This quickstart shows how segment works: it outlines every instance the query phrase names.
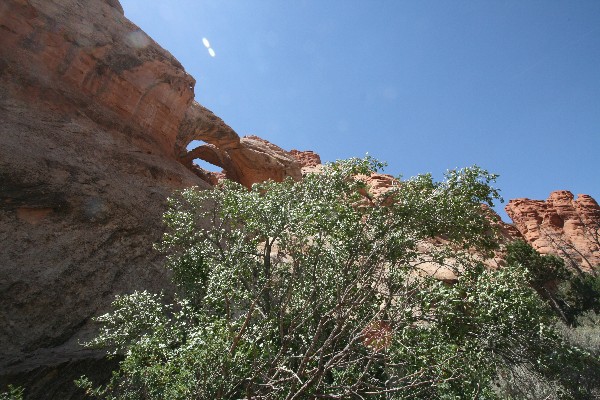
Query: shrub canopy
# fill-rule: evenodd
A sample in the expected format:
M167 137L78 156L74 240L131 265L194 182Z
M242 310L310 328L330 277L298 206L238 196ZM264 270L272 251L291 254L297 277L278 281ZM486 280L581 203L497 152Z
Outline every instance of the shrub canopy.
M320 174L307 175L301 182L267 182L254 185L251 190L229 181L216 190L186 189L171 199L164 219L168 229L158 247L168 255L167 265L179 290L176 300L167 303L162 295L139 292L116 298L111 312L98 318L104 328L89 345L110 347L111 352L125 357L109 385L94 388L85 377L78 383L99 397L126 399L195 399L422 398L495 398L494 382L501 372L519 364L551 379L560 379L557 366L571 355L553 329L549 310L527 283L532 279L526 269L514 266L495 271L484 268L482 262L498 246L488 209L500 195L491 185L496 177L477 167L447 172L443 181L435 182L429 174L403 181L372 203L359 193L369 189L355 177L382 168L381 163L369 158L341 161L325 166ZM450 285L432 277L432 267L452 270L457 279Z

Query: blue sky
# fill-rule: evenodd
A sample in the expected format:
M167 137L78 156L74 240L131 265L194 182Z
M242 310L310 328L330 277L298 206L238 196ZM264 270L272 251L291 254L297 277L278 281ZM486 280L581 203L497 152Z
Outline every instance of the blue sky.
M476 164L500 175L498 183L506 200L518 197L545 199L551 191L562 189L589 194L600 200L600 1L508 1L298 0L292 1L270 0L121 0L126 16L181 61L187 71L196 78L196 100L213 111L241 135L256 134L286 149L314 150L326 161L369 154L390 164L385 172L406 177L429 171L439 178L444 170ZM207 37L217 56L211 57L201 40ZM496 209L507 219L500 206Z

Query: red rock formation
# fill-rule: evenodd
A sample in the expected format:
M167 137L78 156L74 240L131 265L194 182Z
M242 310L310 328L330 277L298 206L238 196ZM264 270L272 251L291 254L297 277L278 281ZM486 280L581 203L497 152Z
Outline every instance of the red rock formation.
M297 180L301 179L301 167L289 153L277 146L263 139L253 136L240 137L218 117L195 101L187 110L185 117L181 124L175 147L180 161L190 168L194 159L200 158L223 169L227 178L238 182L248 187L254 183L271 179L277 181L281 181L287 177L291 177ZM207 143L187 152L186 146L194 140L200 140Z
M174 58L125 17L118 0L1 0L0 11L0 386L4 376L35 370L39 380L61 363L95 358L100 354L83 350L79 343L95 330L90 318L106 310L114 295L139 289L168 290L168 274L162 266L162 257L151 248L163 233L162 216L167 198L176 189L194 185L209 188L204 179L214 184L219 177L183 164L192 159L185 148L195 138L210 144L198 156L222 165L229 177L247 185L265 179L300 178L300 168L293 157L279 148L254 137L242 138L211 112L193 101L195 81ZM33 398L68 398L54 393L47 384ZM63 378L72 387L72 379Z
M306 151L301 151L293 149L289 152L297 161L302 167L314 167L321 164L321 160L320 156L316 153L310 150Z
M542 254L558 254L570 262L572 266L588 271L600 266L600 207L594 199L587 195L579 194L576 200L570 191L556 191L551 193L547 201L533 200L524 198L511 200L506 207L507 214L513 220L516 227L527 241Z
M13 79L4 79L4 84L9 86L7 93L26 101L50 101L52 109L66 113L84 115L93 120L101 120L122 132L129 142L146 151L172 156L180 122L193 98L194 79L188 75L174 58L124 17L117 1L109 3L101 1L42 1L7 0L2 2L0 46L2 53L2 75ZM143 136L137 133L143 129Z
M358 178L363 181L366 185L366 195L370 198L377 198L384 194L393 187L395 187L401 183L391 175L387 174L373 173L369 176L359 176Z

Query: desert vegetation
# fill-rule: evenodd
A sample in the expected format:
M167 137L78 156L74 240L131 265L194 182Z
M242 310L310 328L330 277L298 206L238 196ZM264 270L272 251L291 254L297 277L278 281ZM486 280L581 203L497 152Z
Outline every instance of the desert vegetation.
M9 384L7 390L1 393L0 394L0 400L21 400L23 397L24 389L21 387L17 387Z
M105 348L123 360L108 384L96 384L83 376L77 383L91 397L114 399L356 399L595 398L598 394L599 349L598 338L598 279L572 273L559 258L540 255L522 241L508 245L505 267L491 268L485 264L500 246L488 209L501 197L493 186L496 176L478 167L449 171L439 183L427 174L403 181L382 196L367 200L365 184L355 177L383 168L381 162L367 158L340 161L325 166L320 174L309 174L301 181L255 183L251 190L227 180L217 190L186 189L172 198L164 218L167 230L157 248L167 254L167 264L178 290L175 298L143 291L117 297L110 312L97 318L101 331L87 346ZM436 270L450 271L455 278L450 281L436 278Z

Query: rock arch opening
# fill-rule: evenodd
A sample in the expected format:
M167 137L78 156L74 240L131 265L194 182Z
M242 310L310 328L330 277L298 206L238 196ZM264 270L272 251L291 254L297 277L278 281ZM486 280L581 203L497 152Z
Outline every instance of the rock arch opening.
M219 173L223 172L223 167L213 163L200 157L192 160L193 164L205 170L210 172ZM200 140L194 140L188 144L187 148L188 152L193 150L198 147L207 145L207 143Z
M298 181L302 178L300 165L291 154L279 147L265 140L255 136L245 136L240 138L237 133L209 110L194 101L187 110L184 119L180 125L175 145L175 152L179 161L189 169L195 172L205 180L212 181L202 176L210 172L195 166L194 161L198 158L223 169L227 178L250 188L252 184L270 179L280 182L289 176ZM201 139L207 143L195 146L190 144Z
M217 184L219 180L225 178L225 166L226 162L223 158L223 154L214 145L198 140L192 140L186 147L187 152L182 161L194 173L204 180L213 185Z

